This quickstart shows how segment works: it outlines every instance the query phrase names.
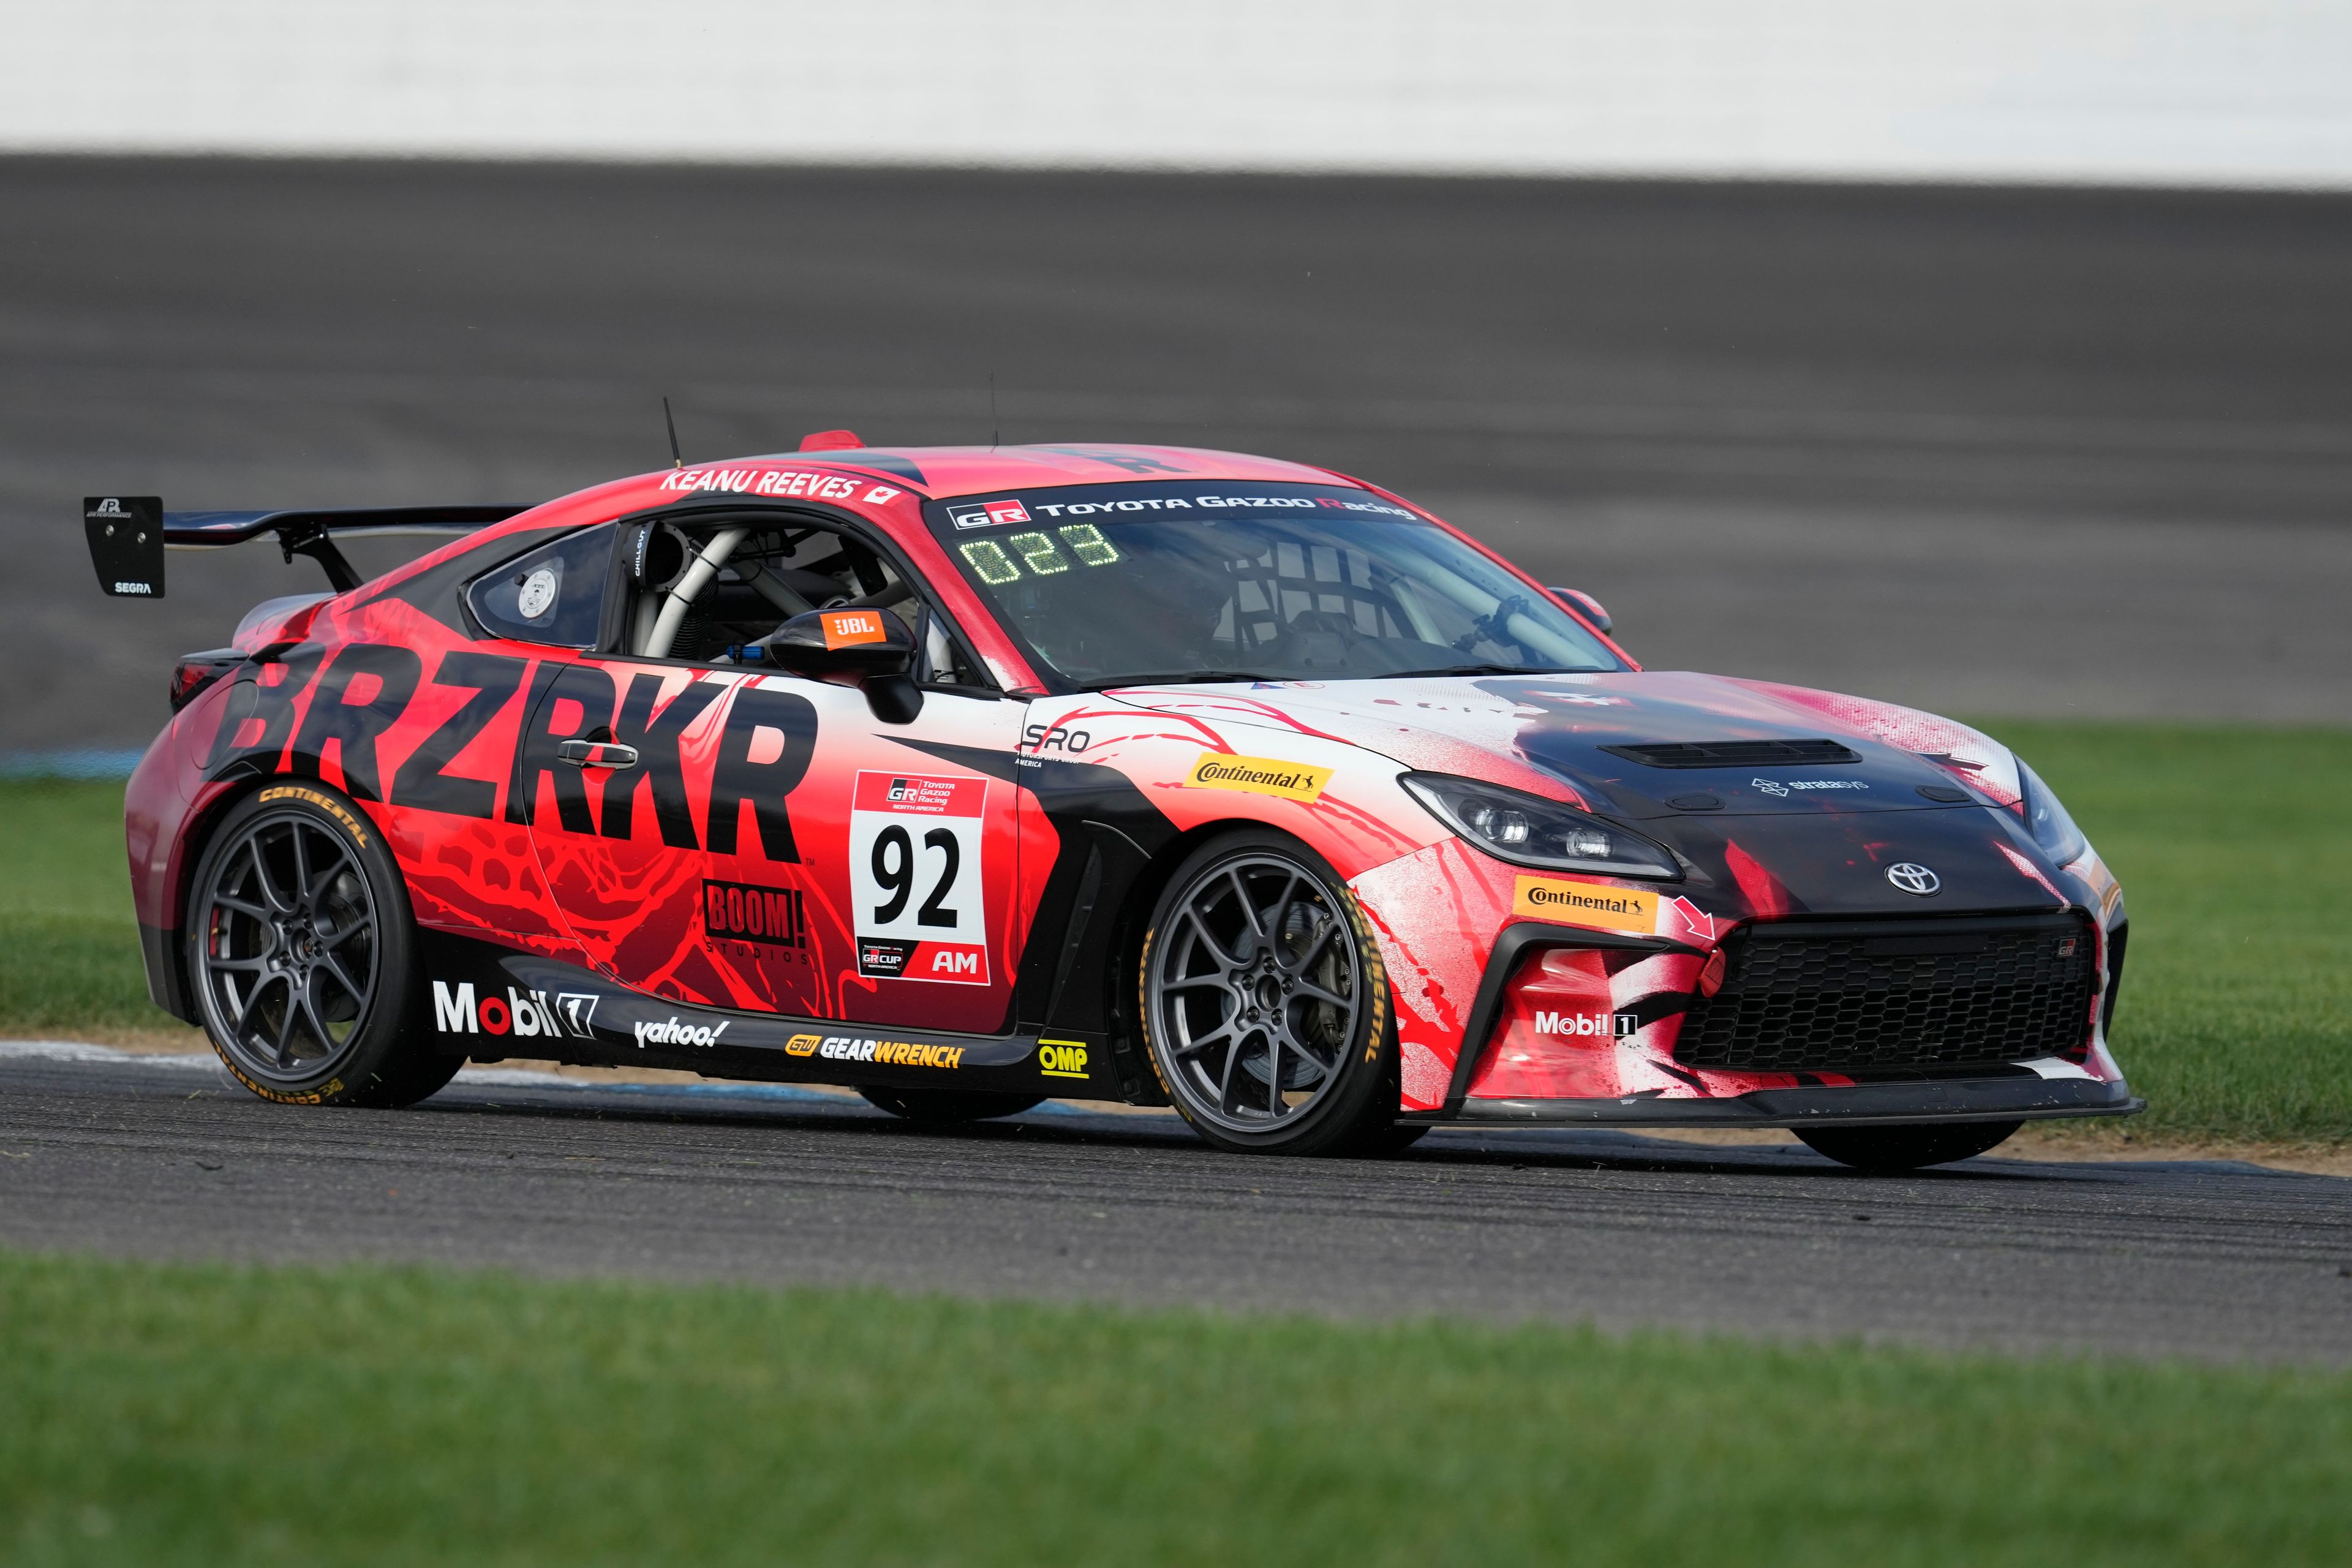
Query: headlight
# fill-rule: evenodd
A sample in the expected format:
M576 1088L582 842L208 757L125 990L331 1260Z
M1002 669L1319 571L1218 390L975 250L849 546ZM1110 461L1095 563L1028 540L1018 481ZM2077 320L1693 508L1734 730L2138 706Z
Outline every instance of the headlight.
M2081 858L2088 849L2088 841L2053 793L2021 758L2016 761L2021 788L2023 815L2032 837L2054 864L2063 867Z
M1400 782L1428 808L1475 847L1505 861L1531 868L1577 870L1624 878L1681 879L1681 868L1666 849L1611 822L1553 801L1444 773L1403 774Z

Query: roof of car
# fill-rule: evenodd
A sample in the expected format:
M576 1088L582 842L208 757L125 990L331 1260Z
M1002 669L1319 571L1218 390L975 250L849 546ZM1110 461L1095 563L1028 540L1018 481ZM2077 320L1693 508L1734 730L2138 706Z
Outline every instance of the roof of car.
M1066 443L1050 445L830 448L771 454L740 462L812 462L897 476L932 499L1029 489L1141 480L1193 479L1314 483L1355 483L1328 470L1257 456L1190 447L1127 444Z

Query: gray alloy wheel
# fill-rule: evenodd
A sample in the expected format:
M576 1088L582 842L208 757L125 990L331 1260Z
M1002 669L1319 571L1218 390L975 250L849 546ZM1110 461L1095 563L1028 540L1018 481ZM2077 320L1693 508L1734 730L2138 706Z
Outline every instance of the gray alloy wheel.
M308 1103L405 1104L442 1088L463 1060L404 1047L401 1036L411 986L408 912L397 869L379 835L346 797L314 784L266 787L233 810L202 858L188 906L191 976L207 1031L219 1056L246 1087L269 1100Z
M1302 847L1260 834L1254 842L1230 841L1196 855L1181 868L1162 899L1145 948L1142 997L1154 1066L1180 1111L1208 1140L1229 1148L1286 1152L1345 1152L1387 1131L1396 1114L1392 1092L1382 1104L1386 1040L1385 977L1339 879Z

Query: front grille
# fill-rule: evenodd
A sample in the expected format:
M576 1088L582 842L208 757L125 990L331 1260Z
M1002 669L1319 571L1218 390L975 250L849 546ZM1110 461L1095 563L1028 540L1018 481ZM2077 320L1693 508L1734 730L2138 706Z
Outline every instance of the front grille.
M1859 754L1835 740L1769 740L1606 745L1598 749L1649 767L1670 769L1737 768L1855 763L1861 761Z
M1935 921L1762 924L1745 928L1728 940L1724 984L1713 998L1694 1000L1675 1054L1686 1066L1763 1071L1855 1071L1983 1065L2080 1052L2087 1046L2096 947L2089 921L2075 913L2042 916Z

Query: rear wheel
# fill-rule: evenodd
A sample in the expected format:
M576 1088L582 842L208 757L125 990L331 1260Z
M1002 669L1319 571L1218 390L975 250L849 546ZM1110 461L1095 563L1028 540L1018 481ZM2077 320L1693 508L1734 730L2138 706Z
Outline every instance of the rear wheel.
M1320 857L1287 837L1258 830L1231 835L1206 845L1181 865L1160 900L1144 943L1140 975L1146 1036L1155 1072L1178 1110L1204 1140L1234 1151L1336 1155L1392 1147L1397 1110L1385 973L1371 933L1346 885Z
M1823 1156L1861 1170L1895 1172L1954 1163L1988 1152L2019 1131L2022 1121L1990 1121L1849 1127L1806 1127L1794 1130L1804 1142Z
M857 1092L871 1104L904 1120L927 1123L953 1123L1015 1115L1042 1102L1045 1097L1013 1093L861 1087Z
M190 971L210 1042L233 1074L257 1096L284 1103L397 1106L423 1099L446 1084L464 1058L435 1054L407 1029L415 991L413 928L404 879L380 833L347 795L308 783L265 786L233 808L199 862L189 901Z

